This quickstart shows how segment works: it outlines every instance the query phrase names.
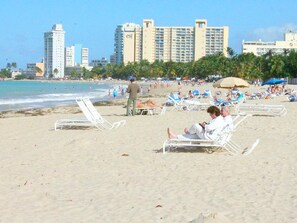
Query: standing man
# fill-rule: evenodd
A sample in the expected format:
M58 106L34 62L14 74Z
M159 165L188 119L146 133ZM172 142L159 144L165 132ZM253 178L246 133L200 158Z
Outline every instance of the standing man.
M131 102L133 102L133 106L132 115L135 115L136 113L136 107L137 93L141 92L140 91L140 88L138 84L136 83L134 78L131 78L130 81L131 82L128 86L127 91L128 94L129 92L129 96L127 104L127 116L129 116L131 115L131 111L130 108Z

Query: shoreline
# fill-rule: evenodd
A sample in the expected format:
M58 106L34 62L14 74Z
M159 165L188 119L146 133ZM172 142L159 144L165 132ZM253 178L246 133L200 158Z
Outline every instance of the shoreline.
M71 81L65 81L61 82L59 81L21 80L19 81L6 81L10 83L3 85L3 92L6 88L6 90L0 99L0 112L6 112L13 111L11 112L24 111L38 109L45 109L62 106L75 105L75 97L82 96L89 96L96 101L108 101L114 99L107 93L113 88L121 89L127 87L127 83L121 82L91 82L87 81L85 82L79 81L75 82ZM71 84L69 85L50 85L46 84L43 91L43 84L39 85L38 83L60 83ZM119 91L117 98L123 97ZM18 87L22 88L18 94ZM86 85L80 86L80 84L88 84ZM14 83L21 83L19 84L12 84Z
M181 91L183 95L186 95L189 89L193 90L194 89L200 89L200 92L203 92L203 89L207 89L212 88L212 83L208 83L204 85L200 86L183 85L179 85L175 82L170 82L170 87L162 87L158 86L157 88L151 88L151 92L149 94L145 89L142 94L138 97L140 101L147 98L149 99L153 99L159 102L159 104L165 102L168 94L173 91ZM77 104L74 100L73 103L65 105L60 105L44 107L27 109L12 110L0 111L0 118L11 117L15 114L15 116L21 116L21 114L34 116L38 114L46 115L48 113L54 112L59 112L59 111L63 112L67 111L68 107L70 111L74 108L77 108ZM119 106L117 105L125 106L127 101L127 93L123 96L119 95L114 99L112 95L107 95L100 99L92 99L94 105L97 106ZM242 92L248 91L246 92L253 93L258 88L258 91L262 90L267 86L260 86L256 87L252 86L248 88L241 89ZM139 86L146 87L148 86L153 83L147 82L138 82ZM259 103L262 101L266 103L265 101L269 102L269 100L249 100L248 103ZM214 89L212 92L219 91L227 93L227 89ZM209 102L209 100L201 98L201 102ZM289 85L290 88L296 88L296 85Z

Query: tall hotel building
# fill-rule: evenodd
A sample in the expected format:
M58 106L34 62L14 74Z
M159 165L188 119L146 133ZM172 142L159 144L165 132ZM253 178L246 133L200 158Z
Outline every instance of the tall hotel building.
M84 66L88 66L89 54L89 49L87 48L82 48L81 44L76 44L65 48L65 67Z
M131 23L127 23L122 25L118 25L115 32L115 44L114 42L115 58L116 64L126 63L130 62L139 61L141 60L141 44L142 46L141 40L142 42L141 33L141 27L138 25Z
M45 77L63 78L64 76L64 57L65 33L62 24L56 24L52 27L52 31L44 33L44 54L45 52L44 59L44 69Z
M280 54L285 52L285 50L293 50L297 51L297 33L291 31L284 34L284 41L268 42L262 42L261 40L257 41L243 41L242 44L242 53L252 53L258 56L264 55L270 51L277 54Z
M142 60L147 60L152 63L156 60L161 61L188 62L200 59L205 56L220 52L227 56L228 38L228 27L207 27L207 20L196 20L194 27L154 27L154 21L150 19L144 19L142 27L132 23L125 23L127 24L117 26L115 33L115 60L117 64L123 63L126 64L129 62L138 62Z
M65 67L71 67L75 66L75 47L73 46L68 46L70 47L66 47L65 50Z

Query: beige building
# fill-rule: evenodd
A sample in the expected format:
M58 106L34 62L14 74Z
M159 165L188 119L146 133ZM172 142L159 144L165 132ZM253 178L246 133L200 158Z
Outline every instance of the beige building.
M117 64L123 63L126 64L129 62L138 62L142 60L147 60L152 63L156 60L167 62L167 61L182 62L188 62L200 59L201 57L220 52L227 56L228 36L229 31L228 27L207 27L207 20L196 20L194 27L155 27L153 19L144 19L142 27L132 23L128 23L118 26L115 33L115 55Z
M36 71L36 75L34 76L42 78L44 75L44 62L37 62L36 65L37 70Z
M273 53L279 54L283 53L287 50L293 50L297 51L297 33L295 32L286 32L284 36L284 41L268 42L262 42L261 40L257 41L243 41L242 44L242 53L252 53L258 56L264 55L270 51Z
M42 62L36 62L38 63L33 63L27 64L27 68L25 72L23 73L28 77L30 77L35 78L35 77L39 78L43 78L44 76L44 63Z
M142 51L142 45L141 41L142 37L141 32L141 28L139 25L132 23L125 23L125 24L117 26L115 33L115 60L116 64L120 64L122 63L126 64L129 62L141 61L142 54L141 56Z

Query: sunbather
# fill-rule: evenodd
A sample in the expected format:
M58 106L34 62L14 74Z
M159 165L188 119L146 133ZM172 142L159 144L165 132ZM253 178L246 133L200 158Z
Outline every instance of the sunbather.
M177 138L180 139L216 139L217 136L220 131L224 128L225 124L223 117L220 114L220 110L218 107L214 106L210 106L207 110L207 111L212 119L207 123L205 122L197 124L197 123L193 124L189 129L187 128L184 129L184 133L183 135L179 135L172 133L170 129L168 127L167 131L169 139Z
M154 100L148 99L148 100L144 102L138 101L136 103L136 107L139 108L156 108L161 106L158 106Z

